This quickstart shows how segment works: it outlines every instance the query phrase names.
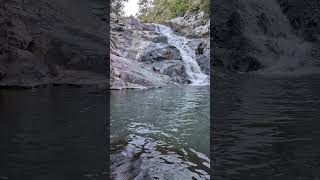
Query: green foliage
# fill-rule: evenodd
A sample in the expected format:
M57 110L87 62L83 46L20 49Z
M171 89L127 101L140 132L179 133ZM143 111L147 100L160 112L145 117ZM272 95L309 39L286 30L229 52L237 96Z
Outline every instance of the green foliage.
M210 13L210 0L193 0L192 3L189 8L188 11L200 11L198 10L204 11L206 16L209 17Z
M209 17L210 8L209 3L210 0L139 0L139 10L138 17L144 22L149 22L162 23L166 21L177 17L182 16L188 11L196 11L201 10L205 12L207 18L208 17Z
M126 0L111 0L111 12L116 14L118 15L122 15L123 13L123 2L128 1Z
M211 17L210 16L210 0L202 0L202 3L200 5L200 9L205 12L206 19L207 18Z
M173 1L171 6L169 7L171 12L173 18L174 17L183 16L185 13L189 8L190 4L189 5L188 0L176 0L174 1Z

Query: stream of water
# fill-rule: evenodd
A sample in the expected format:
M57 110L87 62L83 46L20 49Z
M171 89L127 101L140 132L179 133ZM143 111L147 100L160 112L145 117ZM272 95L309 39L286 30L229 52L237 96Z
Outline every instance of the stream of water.
M164 25L158 24L152 24L156 27L156 31L161 34L167 37L168 39L168 43L173 46L174 46L178 49L179 49L183 62L184 61L186 69L186 72L189 76L192 83L191 85L196 85L194 86L201 85L208 85L209 83L209 76L203 73L200 68L196 60L196 56L195 49L191 48L188 44L188 42L192 41L192 39L189 39L183 36L180 36L175 33L172 29Z
M210 162L209 157L210 142L209 101L209 86L184 86L186 87L174 88L155 89L143 91L111 91L111 170L113 179L161 179L178 180L209 179Z

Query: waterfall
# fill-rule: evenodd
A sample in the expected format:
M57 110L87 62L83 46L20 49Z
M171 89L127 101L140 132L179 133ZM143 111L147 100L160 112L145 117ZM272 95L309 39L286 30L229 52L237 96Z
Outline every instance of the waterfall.
M168 45L169 44L176 47L180 52L183 61L186 68L186 72L188 75L192 83L190 84L195 86L202 85L208 85L209 83L209 76L203 73L200 68L196 60L196 56L195 49L192 49L187 43L193 40L182 36L176 35L172 29L164 25L156 24L152 24L156 27L156 31L161 34L167 37L168 41Z

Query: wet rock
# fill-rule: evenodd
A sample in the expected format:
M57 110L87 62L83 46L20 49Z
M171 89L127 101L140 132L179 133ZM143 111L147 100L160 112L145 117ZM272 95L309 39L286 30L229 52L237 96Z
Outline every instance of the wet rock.
M137 32L141 34L142 38L146 41L150 41L154 43L157 43L168 44L168 38L165 36L163 36L158 33L154 31L139 31L141 32Z
M182 58L179 51L176 47L172 46L165 46L167 47L160 48L145 52L146 53L142 56L141 61L153 62L157 61L168 60L182 60Z
M204 50L203 54L199 54L196 56L196 60L199 65L201 70L204 74L209 75L210 73L210 51L208 50Z
M189 84L191 83L189 79L188 81L188 76L186 72L186 69L184 65L179 63L180 64L174 64L170 65L163 70L163 72L164 74L169 76L175 81L182 84Z
M111 21L111 26L115 28L118 27L123 27L125 31L120 32L115 30L111 30L111 89L137 88L163 87L180 84L187 84L191 83L187 74L185 66L178 48L174 46L168 45L168 37L164 34L159 33L156 28L161 28L153 24L143 24L130 18L112 16ZM198 45L203 42L208 40L199 39L193 39L190 41L190 45L195 51L198 47L198 53L196 56L199 60L201 69L206 73L209 72L208 68L209 60L208 55L209 43ZM193 44L193 40L198 42Z
M168 38L164 36L157 36L151 39L151 41L155 43L160 43L167 44L168 42Z
M245 72L256 71L262 68L262 66L256 58L252 57L246 57L238 59L237 60L236 58L232 64L232 69L239 72Z
M189 46L194 49L195 49L196 56L196 60L201 70L204 74L209 75L210 71L210 42L209 38L202 38L200 39L195 39L189 42L188 45Z
M163 61L164 62L154 63L153 65L153 69L154 71L168 76L174 81L181 84L189 84L191 83L189 79L189 77L186 71L185 65L182 62L178 61L173 61L169 62Z

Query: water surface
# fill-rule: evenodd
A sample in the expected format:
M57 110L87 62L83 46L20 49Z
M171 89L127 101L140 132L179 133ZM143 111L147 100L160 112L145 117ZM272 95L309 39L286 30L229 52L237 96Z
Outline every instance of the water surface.
M320 90L320 79L315 77L295 78L284 78L274 79L250 76L236 78L233 80L216 80L214 86L213 111L212 152L214 161L213 164L213 179L261 179L284 180L313 180L320 179L320 98L319 94Z
M209 117L209 86L196 87L189 86L185 87L175 88L154 89L143 91L136 91L132 90L124 91L111 91L111 170L113 179L179 179L183 180L194 179L209 179L210 160L209 159L210 128Z
M40 180L69 180L106 179L106 167L105 142L104 140L106 135L105 126L107 122L107 97L105 92L80 88L60 87L44 88L24 90L0 90L0 117L1 121L0 132L0 179L17 180L25 179Z

